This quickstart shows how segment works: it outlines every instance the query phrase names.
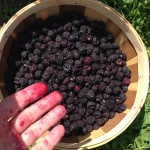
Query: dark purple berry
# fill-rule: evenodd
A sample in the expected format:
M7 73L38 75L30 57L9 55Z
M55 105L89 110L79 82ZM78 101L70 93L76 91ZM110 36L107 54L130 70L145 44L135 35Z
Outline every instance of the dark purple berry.
M64 47L67 45L67 41L68 40L62 39L60 43L61 46Z
M115 106L115 102L112 100L107 100L106 105L109 110L113 110Z
M60 85L59 88L60 91L62 92L67 90L67 86L65 85Z
M42 75L42 71L38 70L35 72L35 77L36 79L40 79Z
M58 84L53 84L53 89L56 90L59 88Z
M90 91L87 91L86 97L90 100L96 99L95 98L95 94L92 90L88 90Z
M121 93L122 89L119 87L114 87L113 90L113 94L116 94L117 95Z
M25 44L25 48L28 52L29 51L32 49L32 44L28 43Z
M64 64L63 69L64 67L64 72L69 73L71 73L72 69L71 65L69 64Z
M121 53L119 57L123 60L126 61L127 57L125 53L122 53L122 55Z
M128 86L122 86L122 89L125 94L128 90Z
M68 89L70 90L74 89L75 85L75 83L71 82L69 82L68 85Z
M121 72L117 72L116 74L116 78L119 80L122 80L124 76L125 75Z
M70 35L70 33L66 31L62 34L62 38L67 40Z
M25 78L21 78L20 80L20 84L25 87L26 86L28 85L28 80Z
M104 82L100 82L99 85L99 89L100 91L104 91L106 88L106 84Z
M115 62L117 66L122 66L123 62L122 59L117 59L116 62Z
M80 85L82 84L84 79L83 80L83 76L77 76L76 79L76 83Z
M117 106L117 112L120 113L121 113L126 110L126 106L123 104L121 104Z
M87 106L88 109L92 109L92 110L96 107L96 103L92 101L88 101Z
M74 63L76 67L81 67L82 64L80 60L75 60L75 62Z
M100 127L101 126L97 123L96 122L93 126L94 131L95 130L98 130Z
M49 30L47 34L48 36L53 37L57 34L56 33L54 30Z
M73 97L68 97L66 100L66 104L72 104L74 100Z
M95 46L99 45L100 42L98 37L94 36L96 37L93 37L92 44Z
M26 58L27 58L28 54L28 51L24 51L21 53L21 57Z
M104 123L104 119L100 118L95 121L101 126L104 125L105 121Z

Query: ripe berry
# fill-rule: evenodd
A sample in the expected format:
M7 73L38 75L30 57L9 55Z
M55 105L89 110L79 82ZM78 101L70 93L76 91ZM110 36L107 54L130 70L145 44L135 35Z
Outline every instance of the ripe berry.
M61 46L64 47L67 45L67 41L68 40L62 39L60 43Z
M122 80L124 76L125 75L121 72L117 72L116 77L118 80Z
M99 85L99 89L100 91L104 91L106 88L106 84L104 82L100 82Z
M128 86L122 86L122 89L125 94L128 90Z
M97 119L96 123L97 122L101 127L104 123L104 119L99 119L101 118Z
M58 84L53 84L53 89L56 90L59 88Z
M97 123L95 123L93 127L94 130L98 130L100 127L101 126Z
M93 100L95 97L95 93L91 90L89 90L86 95L86 96L89 100Z
M30 43L26 43L25 45L25 49L28 51L30 51L32 48L32 44Z
M27 58L28 54L28 51L23 51L21 54L21 55L23 58Z
M48 81L50 77L50 74L48 72L44 72L42 75L42 79L45 79L43 80Z
M85 55L87 50L85 45L81 45L78 49L80 54L83 55Z
M81 86L75 85L74 91L79 92L81 88L79 87Z
M75 60L75 62L74 63L76 67L81 67L82 64L80 60Z
M109 110L113 110L115 106L115 102L112 100L108 100L106 103L106 105Z
M116 63L117 66L122 66L123 62L122 63L122 59L117 59L115 63Z
M86 37L86 41L89 42L91 42L93 40L93 36L91 35L87 35Z
M126 106L124 104L120 104L119 106L118 104L117 111L119 113L120 113L126 110Z
M59 89L61 92L63 91L66 91L67 90L67 86L65 85L61 85L60 84Z
M92 68L90 67L92 66L86 65L85 64L84 69L85 71L90 72Z
M44 28L46 27L42 28L42 33L46 35L48 32L49 31L48 28Z
M47 34L48 36L53 37L57 34L56 33L54 30L49 30Z
M45 51L46 51L47 46L45 45L47 44L43 44L40 46L40 50L44 52Z
M76 79L76 83L80 85L83 83L83 76L77 76Z
M100 41L99 43L99 38L95 36L94 38L93 36L92 44L95 46L99 45Z
M70 90L74 89L75 85L75 83L71 82L69 82L68 85L68 89Z
M42 75L42 71L38 70L35 72L35 77L36 79L40 79Z
M72 69L71 65L69 64L64 64L63 69L64 67L64 72L69 73L71 73Z
M119 57L125 61L126 61L127 57L125 53L122 53L122 55L121 53Z
M91 58L87 56L86 58L85 56L84 63L84 64L89 65L91 62Z

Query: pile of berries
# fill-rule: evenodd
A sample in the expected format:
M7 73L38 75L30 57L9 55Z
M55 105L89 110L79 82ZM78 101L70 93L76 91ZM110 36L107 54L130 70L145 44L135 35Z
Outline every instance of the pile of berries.
M116 112L121 113L127 108L124 104L126 97L125 93L126 93L130 84L131 72L126 65L126 54L122 52L114 41L112 33L111 33L106 30L105 23L100 21L88 21L85 17L80 14L72 12L74 13L61 14L58 16L53 16L44 21L39 19L29 28L19 35L17 39L13 45L8 58L8 69L6 73L6 87L9 94L16 92L34 83L41 81L48 85L49 92L56 90L60 91L63 97L62 104L67 108L67 115L59 122L64 125L66 129L65 135L68 136L83 135L97 129L115 116Z

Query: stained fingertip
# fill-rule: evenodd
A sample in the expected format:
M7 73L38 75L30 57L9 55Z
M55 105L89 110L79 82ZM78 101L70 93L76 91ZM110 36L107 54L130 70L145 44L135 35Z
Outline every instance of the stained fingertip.
M38 99L39 98L43 96L47 93L48 89L47 85L42 82L37 82L39 83L36 83L27 87L24 89L14 94L16 99L20 98L23 99L24 102L28 104L33 101Z
M61 132L62 137L63 136L65 132L65 129L63 125L58 125L54 128L53 129L51 132L51 133L56 132L56 130L62 131Z
M21 91L30 92L33 94L34 93L38 93L39 95L38 96L42 95L40 96L42 96L47 93L48 89L47 85L46 84L42 82L37 82L39 83L36 83L27 87L23 90Z
M50 146L54 146L52 147L56 146L57 143L61 140L64 135L65 131L65 129L62 125L58 125L52 129L49 133L45 139L44 141L43 139L43 143L46 144L45 142L46 138L48 141ZM52 141L54 141L52 143L50 143L52 142L47 139L53 139Z
M54 99L62 101L60 100L62 100L62 96L60 92L56 91L55 91L51 93L50 92L50 96L53 96L54 98Z
M65 130L63 126L62 125L58 125L52 129L44 138L41 142L34 146L32 150L52 150L62 138L64 136Z
M65 107L63 105L59 105L56 107L57 109L58 110L62 113L61 114L65 115L67 111Z

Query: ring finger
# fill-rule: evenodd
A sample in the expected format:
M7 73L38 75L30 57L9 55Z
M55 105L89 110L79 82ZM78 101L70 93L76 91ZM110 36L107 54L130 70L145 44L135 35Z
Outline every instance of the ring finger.
M58 107L57 105L54 109L49 112L39 120L33 124L28 128L21 134L21 138L26 147L28 147L34 142L47 130L55 125L60 119L64 117L66 113L66 109L63 106L59 105Z

